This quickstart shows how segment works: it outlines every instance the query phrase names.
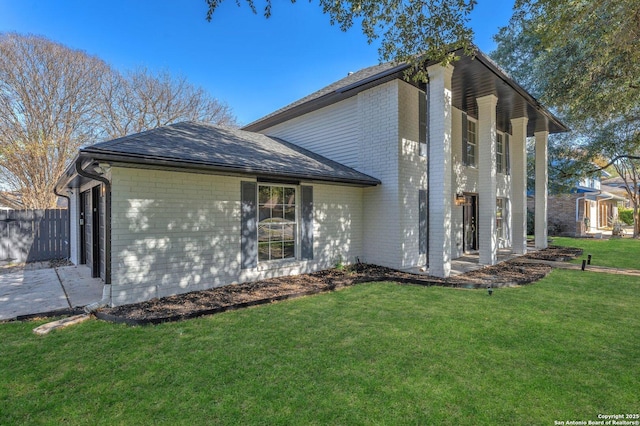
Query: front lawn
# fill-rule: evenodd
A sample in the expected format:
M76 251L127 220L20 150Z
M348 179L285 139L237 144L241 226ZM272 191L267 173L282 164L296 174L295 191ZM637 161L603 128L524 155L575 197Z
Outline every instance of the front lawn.
M458 425L553 424L555 420L598 420L598 414L637 413L640 409L637 380L640 375L640 313L640 279L616 275L615 281L596 273L556 270L542 281L528 286L496 290L490 298L485 291L379 283L365 284L336 292L187 321L147 327L129 327L94 320L38 338L30 332L39 322L0 324L0 424L185 424L454 424Z
M592 254L592 264L600 266L623 268L640 269L640 240L629 238L604 239L580 238L552 237L552 244L556 245L582 248L584 252L583 258L586 259L588 254ZM572 261L575 263L580 263L582 258Z

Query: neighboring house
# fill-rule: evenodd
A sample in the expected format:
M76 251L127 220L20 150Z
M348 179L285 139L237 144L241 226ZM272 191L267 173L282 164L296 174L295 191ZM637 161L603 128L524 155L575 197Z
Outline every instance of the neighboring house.
M631 208L632 204L627 191L627 184L630 190L637 193L637 189L633 182L625 183L624 179L619 176L615 177L610 177L606 179L602 180L603 189L617 196L621 197L625 199L624 207Z
M563 124L481 53L473 58L462 56L452 65L428 64L429 85L404 81L405 65L384 64L361 70L237 131L193 123L181 123L83 148L55 189L71 196L72 262L90 265L94 275L105 279L105 302L115 305L268 277L302 273L329 268L339 261L372 263L403 270L427 269L431 275L447 277L451 270L451 260L470 252L479 254L480 264L496 264L498 248L509 248L516 253L526 253L526 137L536 137L536 179L537 207L536 246L546 248L547 136L567 129Z
M608 188L602 184L599 177L583 178L569 193L548 195L548 223L549 233L556 235L575 236L584 236L597 233L606 228L611 229L618 219L618 205L626 199L615 194ZM535 201L529 200L529 209L535 213ZM607 177L609 173L603 172L603 176Z

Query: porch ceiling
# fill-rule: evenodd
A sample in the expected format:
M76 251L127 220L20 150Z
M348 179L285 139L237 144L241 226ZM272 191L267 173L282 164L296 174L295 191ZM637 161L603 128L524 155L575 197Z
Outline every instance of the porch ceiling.
M507 76L487 57L479 52L475 57L461 56L455 64L452 78L453 106L465 112L469 115L477 118L478 114L477 98L489 95L494 95L498 98L497 109L497 126L499 130L510 131L510 122L511 118L528 117L527 136L533 136L535 132L547 130L551 133L566 132L568 128L521 87Z

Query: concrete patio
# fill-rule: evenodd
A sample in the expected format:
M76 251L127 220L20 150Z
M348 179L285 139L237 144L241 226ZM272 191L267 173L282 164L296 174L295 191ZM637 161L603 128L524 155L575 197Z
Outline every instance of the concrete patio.
M55 311L80 307L98 301L102 298L103 284L102 280L91 277L89 268L83 265L79 266L65 266L53 268L35 265L9 271L0 271L0 321L14 319L21 316L47 313Z

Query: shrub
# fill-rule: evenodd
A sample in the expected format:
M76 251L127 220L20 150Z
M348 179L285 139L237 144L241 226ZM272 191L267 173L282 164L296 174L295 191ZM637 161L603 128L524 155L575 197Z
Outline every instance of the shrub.
M633 225L633 209L631 208L619 208L618 211L618 217L620 221L627 225Z
M534 235L535 231L535 215L533 211L529 209L527 209L527 235Z

